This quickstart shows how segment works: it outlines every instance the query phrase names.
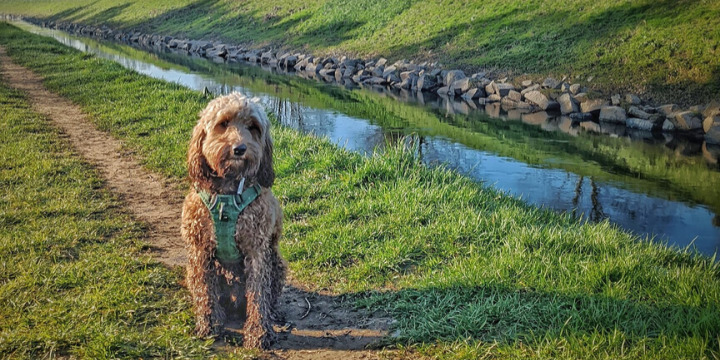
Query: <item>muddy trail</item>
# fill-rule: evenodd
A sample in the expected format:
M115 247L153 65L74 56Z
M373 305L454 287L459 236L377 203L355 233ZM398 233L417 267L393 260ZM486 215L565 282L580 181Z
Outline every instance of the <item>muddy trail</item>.
M1 76L13 87L26 93L35 111L43 115L61 130L62 136L71 143L75 150L101 174L107 187L124 203L127 210L148 226L146 241L150 244L153 256L169 266L184 266L186 261L184 246L179 231L182 203L184 195L178 184L167 181L163 176L147 171L121 142L105 132L98 130L78 106L67 99L48 91L42 83L42 78L27 69L12 62L4 48L0 47ZM280 310L285 314L285 324L276 326L279 338L270 351L263 353L262 357L272 359L378 359L382 354L389 355L387 351L376 349L372 346L385 337L392 319L381 313L371 313L353 308L352 302L344 297L322 292L311 291L290 277L279 302ZM227 335L215 343L215 351L224 352L232 350L235 335L240 336L241 323L231 323L226 326Z

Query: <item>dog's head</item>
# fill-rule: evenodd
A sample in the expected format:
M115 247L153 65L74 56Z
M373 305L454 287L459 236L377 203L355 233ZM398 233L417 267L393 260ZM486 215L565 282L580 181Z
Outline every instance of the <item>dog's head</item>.
M264 111L258 103L239 93L233 93L212 100L200 114L200 118L194 129L188 152L188 169L190 178L195 186L206 187L212 184L214 178L229 181L234 181L244 177L251 183L256 183L264 187L273 186L275 176L272 163L272 155L273 147L270 135L270 123Z

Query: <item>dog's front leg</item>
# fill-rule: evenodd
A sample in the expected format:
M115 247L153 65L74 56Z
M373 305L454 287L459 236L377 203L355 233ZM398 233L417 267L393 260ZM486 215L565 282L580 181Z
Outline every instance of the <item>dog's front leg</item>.
M247 274L246 289L247 315L244 327L244 346L248 348L267 349L270 345L274 336L274 332L272 328L272 275L273 267L272 251L268 246L270 242L269 239L265 241L261 241L258 248L253 249L251 253L246 255L246 268Z
M205 249L199 249L194 246L190 246L188 250L189 264L187 271L186 282L193 299L196 322L195 332L199 336L207 336L213 334L219 334L222 329L225 317L224 309L222 307L220 301L219 278L217 274L216 264L211 257L212 252Z

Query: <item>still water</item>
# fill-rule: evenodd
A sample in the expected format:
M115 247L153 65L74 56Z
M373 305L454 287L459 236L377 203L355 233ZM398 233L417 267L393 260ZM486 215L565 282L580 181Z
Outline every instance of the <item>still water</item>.
M566 118L504 110L498 104L486 105L380 88L356 88L306 79L247 64L217 62L159 49L137 49L116 43L76 37L60 31L40 28L26 23L15 23L24 29L54 38L66 45L114 61L137 72L199 90L206 88L215 94L237 91L260 98L266 107L274 112L282 123L305 132L325 136L338 145L366 154L409 135L419 144L419 155L426 164L441 164L539 206L569 212L593 221L608 220L639 235L680 247L693 246L705 255L713 255L720 247L720 175L717 159L720 150L669 135L632 132L624 128L606 127L593 123L573 124Z

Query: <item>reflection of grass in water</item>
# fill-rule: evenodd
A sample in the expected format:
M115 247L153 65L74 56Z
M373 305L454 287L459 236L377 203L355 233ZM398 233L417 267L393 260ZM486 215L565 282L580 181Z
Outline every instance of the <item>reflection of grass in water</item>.
M183 64L194 71L209 74L222 83L242 86L253 91L266 93L316 108L341 111L355 117L369 119L372 123L395 129L405 129L406 133L414 132L424 136L440 136L473 148L490 152L530 164L561 169L601 181L611 182L622 188L671 200L688 201L708 205L716 212L720 212L720 172L710 168L701 156L682 156L660 145L647 144L642 142L584 133L576 137L558 132L548 132L537 126L491 118L480 112L473 112L469 116L457 115L448 117L428 108L405 103L370 91L347 91L337 86L324 84L291 76L273 74L254 66L220 65L208 61L175 54L159 54L160 59L165 58L172 62Z
M606 223L583 224L566 215L533 207L444 169L428 169L410 152L399 146L391 147L384 153L366 158L335 147L327 141L302 134L286 127L273 128L277 181L274 190L284 206L285 228L282 249L296 277L315 287L326 287L337 293L345 292L363 298L362 305L389 310L397 320L398 341L414 351L450 358L506 357L583 358L590 354L602 358L709 358L718 354L720 291L719 267L708 258L675 251L640 240ZM51 40L23 34L0 24L0 40L14 59L40 73L50 88L80 104L98 125L121 139L145 164L179 181L185 174L184 155L198 111L208 102L199 93L133 73L116 64L62 48ZM383 289L382 293L359 293ZM178 329L192 328L188 323Z

